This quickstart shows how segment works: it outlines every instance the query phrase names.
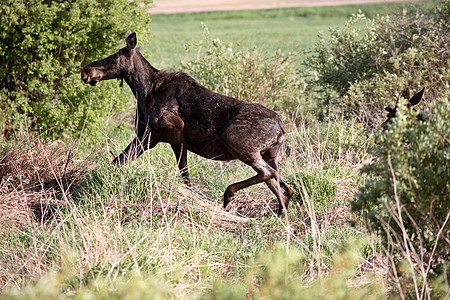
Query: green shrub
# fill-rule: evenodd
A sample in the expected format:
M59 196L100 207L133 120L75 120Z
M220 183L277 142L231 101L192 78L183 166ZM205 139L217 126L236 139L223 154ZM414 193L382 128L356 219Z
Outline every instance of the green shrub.
M0 57L2 57L2 68L0 68L0 108L2 112L0 119L3 134L13 131L24 124L30 129L53 132L57 136L70 133L78 137L84 127L84 133L93 133L110 110L118 109L124 98L117 88L118 84L108 83L101 89L89 89L84 87L80 79L80 67L87 62L104 57L117 47L117 40L122 40L126 30L144 31L150 20L146 8L150 0L129 1L125 0L114 1L108 0L25 1L5 0L0 3L0 31Z
M286 117L295 113L300 100L301 87L292 65L294 53L285 54L278 50L272 57L266 58L255 49L251 50L243 50L239 48L234 48L232 44L227 44L217 39L211 39L207 28L204 24L203 40L199 43L185 47L188 54L197 49L197 56L192 59L187 59L182 65L183 70L190 74L202 84L216 92L247 101L259 103L272 109Z
M330 206L334 203L334 199L336 194L337 186L335 182L337 175L335 172L339 172L336 166L328 168L324 165L322 165L312 169L301 169L294 173L289 173L286 178L287 183L294 189L294 194L291 201L298 201L301 203L305 202L301 181L302 181L308 195L314 202L320 206Z
M432 105L432 114L428 122L416 121L416 113L408 113L402 101L400 111L388 131L378 133L377 138L378 143L376 148L372 149L375 158L373 162L362 169L363 173L369 176L369 180L360 190L352 205L354 211L362 212L368 222L369 227L381 235L387 252L395 264L402 260L408 262L408 274L414 275L408 279L419 278L419 285L439 276L445 276L450 257L449 231L450 191L450 143L448 134L450 130L450 103L447 98L436 99ZM429 290L421 291L426 294L433 293ZM448 286L441 286L448 291Z
M450 0L440 0L441 5L438 8L439 17L442 21L442 24L445 25L450 26Z
M249 271L244 282L240 281L233 283L219 281L215 282L208 294L208 299L241 299L245 298L256 299L372 299L380 299L382 295L381 287L375 283L354 285L348 282L356 277L355 267L361 262L360 250L354 245L347 245L332 256L333 261L326 274L321 277L308 278L305 271L309 266L304 254L295 248L288 251L283 247L279 247L261 254L257 259L254 266Z
M316 84L329 88L336 92L341 96L345 94L353 83L372 77L377 71L374 56L377 52L376 37L373 23L368 21L363 14L354 15L342 28L330 29L330 36L326 35L322 32L319 33L319 42L310 50L313 54L306 62L307 66L317 72ZM369 25L363 26L358 24L366 21Z
M329 111L333 109L343 112L349 117L356 118L372 127L378 125L385 117L384 107L393 103L405 88L412 94L425 85L428 92L425 104L429 103L449 89L450 75L450 53L447 49L450 39L448 23L444 20L449 17L445 13L425 12L414 9L390 16L377 17L373 20L367 20L362 13L355 16L342 28L331 30L329 36L321 35L320 41L312 50L312 55L306 62L307 66L316 73L316 79L314 85L322 87L327 92L320 98L320 104L322 108ZM448 8L448 1L442 1L440 6Z
M318 206L328 208L334 205L345 203L353 197L353 191L357 186L359 175L356 170L358 165L364 163L368 156L366 151L373 139L369 139L363 134L362 125L342 119L338 121L320 122L311 122L300 124L297 128L286 135L286 139L283 145L282 152L285 157L282 166L282 174L286 181L294 190L293 201L305 202L305 197L310 197ZM303 192L302 184L307 189Z

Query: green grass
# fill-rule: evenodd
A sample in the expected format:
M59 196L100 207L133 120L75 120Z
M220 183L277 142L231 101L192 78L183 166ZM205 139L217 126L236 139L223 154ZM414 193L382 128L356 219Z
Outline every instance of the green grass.
M53 297L72 294L77 298L87 294L107 294L106 299L119 292L131 299L134 293L147 296L147 288L167 297L202 298L211 294L225 294L222 283L236 287L235 299L242 297L242 283L251 288L250 294L270 293L264 288L260 290L256 287L258 278L265 278L262 287L271 285L272 276L279 279L288 276L294 282L300 283L305 277L312 281L319 272L324 272L337 258L344 244L352 240L368 240L367 233L339 224L327 223L329 213L343 201L336 195L339 180L350 174L353 167L342 160L335 161L333 153L342 149L341 155L358 164L357 156L347 146L348 142L356 142L360 133L352 124L320 125L308 127L304 124L288 135L280 163L281 173L287 178L294 178L299 173L309 172L313 166L321 174L316 181L313 176L304 180L308 196L302 191L305 204L301 205L293 199L289 212L290 230L287 222L272 216L250 220L243 231L237 223L225 228L210 218L215 204L221 205L223 191L228 184L247 178L253 174L252 169L239 163L220 163L189 155L193 188L188 191L181 181L171 149L164 143L147 152L137 160L119 168L111 166L108 159L95 158L96 165L76 188L77 192L59 200L55 210L56 218L42 225L31 223L25 229L4 232L0 241L4 271L8 276L9 288L14 281L21 289L5 290L8 299ZM262 183L257 191L246 193L254 201L272 200L273 194ZM354 266L367 256L367 241L365 246L355 252L357 259L345 266L354 277ZM293 295L309 288L307 284L288 285ZM126 144L110 135L112 145ZM279 293L285 284L269 288ZM201 203L211 203L207 210L201 210ZM284 263L293 264L288 270L283 269ZM271 272L264 272L264 265L270 266ZM163 205L174 204L166 211ZM348 290L347 284L337 289ZM333 139L323 138L333 133ZM116 129L112 128L111 134L117 134ZM318 146L321 157L316 157Z
M184 46L192 42L197 42L201 40L203 31L201 24L203 22L208 26L211 38L218 38L222 41L247 48L257 47L259 51L273 54L278 48L284 52L308 50L317 40L318 32L344 25L351 15L356 13L360 10L369 17L373 17L379 14L384 14L405 9L413 9L417 6L431 6L432 1L425 3L394 3L363 5L352 5L333 7L309 7L287 8L253 11L208 12L196 13L151 15L152 21L150 27L153 38L140 38L139 42L143 47L144 53L148 53L150 62L157 68L173 70L178 69L185 56ZM299 57L300 61L303 55Z

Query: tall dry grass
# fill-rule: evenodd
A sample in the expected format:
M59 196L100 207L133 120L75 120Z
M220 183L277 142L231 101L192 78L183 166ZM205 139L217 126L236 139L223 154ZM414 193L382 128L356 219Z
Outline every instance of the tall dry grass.
M353 124L338 123L326 125L301 123L288 134L280 161L281 172L297 192L286 218L277 218L271 205L275 200L265 185L256 186L236 196L229 211L222 210L221 196L226 185L248 176L248 168L239 163L217 163L193 156L189 157L194 186L190 189L184 186L178 173L175 160L167 147L158 147L137 160L123 167L111 167L108 160L97 155L85 160L66 160L73 149L38 142L28 142L30 149L19 143L2 151L2 163L8 164L8 173L3 175L1 198L10 197L12 207L23 207L22 225L14 227L4 219L0 247L2 254L1 285L8 295L26 293L38 293L43 283L49 281L63 295L73 294L81 297L85 293L113 293L109 286L115 286L126 293L126 283L149 286L158 294L173 297L193 298L214 292L216 282L246 282L251 285L250 294L258 295L265 284L251 278L254 270L264 269L264 255L299 256L292 268L277 270L303 280L302 288L314 287L316 280L334 276L333 265L344 244L356 239L365 240L355 253L357 257L348 267L364 263L364 259L376 251L376 242L360 229L350 227L346 221L352 217L347 204L358 182L357 170L367 157L361 152L366 141L360 137L360 130ZM41 198L36 200L43 207L51 207L51 214L42 209L43 220L32 213L29 197L31 192L50 197L51 206ZM335 187L332 193L322 193L322 182L305 181L305 174L317 174ZM32 162L49 155L38 173ZM20 149L29 155L29 159L19 160L19 151L11 149ZM342 289L352 288L357 280L353 280L351 285L342 285ZM361 272L354 278L362 278L368 275ZM367 281L361 280L357 287L365 286ZM211 175L215 182L210 184L206 181ZM46 190L50 186L56 192L50 193ZM324 194L319 203L315 197ZM30 188L40 186L39 192ZM251 211L253 219L245 215ZM48 185L53 179L56 185Z

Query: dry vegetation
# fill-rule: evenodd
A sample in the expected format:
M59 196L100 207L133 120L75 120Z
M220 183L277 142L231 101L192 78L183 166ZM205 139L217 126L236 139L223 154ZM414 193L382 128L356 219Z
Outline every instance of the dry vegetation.
M56 212L65 206L70 197L76 203L77 195L77 189L83 182L86 175L97 164L90 158L74 160L72 149L57 142L43 142L33 137L28 136L17 140L12 147L5 148L0 155L0 177L1 181L0 190L0 222L8 225L2 229L10 230L14 228L23 229L27 226L33 226L37 224L42 224L57 217ZM207 213L213 227L228 229L234 232L240 225L246 225L247 219L223 210L219 203L214 203L200 194L182 185L177 190L178 197L167 201L158 203L153 207L142 204L139 210L143 214L155 213L160 215L175 214L180 216L191 215L193 204L197 213ZM241 211L243 216L255 216L263 214L256 212L254 206L249 205L241 207L235 205L234 210ZM251 211L246 213L246 207ZM251 198L253 203L256 198Z
M12 146L4 148L0 155L0 203L1 209L0 222L9 226L2 226L3 230L17 227L22 229L26 226L32 226L33 222L42 223L53 217L52 213L56 207L61 206L77 185L82 182L85 174L93 164L87 160L73 160L73 153L69 148L57 142L43 142L33 136L19 137Z
M66 255L75 255L80 262L70 273L77 274L81 281L96 277L93 272L105 262L109 267L101 267L103 276L118 278L122 260L131 260L142 268L149 268L140 255L155 257L162 263L172 265L170 273L179 268L185 270L179 287L169 275L172 296L189 294L208 283L198 277L204 263L220 274L236 274L236 270L248 268L249 261L243 261L237 249L235 243L249 243L258 252L279 242L287 243L304 250L310 255L328 250L324 259L309 261L303 275L311 280L319 274L327 274L330 262L339 244L339 237L353 231L348 222L352 217L347 203L357 186L355 175L362 161L349 147L337 161L324 141L330 130L320 133L318 123L312 132L303 127L293 128L286 141L281 160L281 167L289 180L301 181L300 168L313 170L319 165L334 162L344 169L347 176L330 176L332 183L338 192L332 194L325 204L314 203L314 194L309 196L305 186L296 189L296 200L292 200L289 219L278 219L275 214L277 202L265 185L258 185L235 196L226 211L222 207L221 196L222 188L210 186L201 179L210 177L209 172L218 172L214 180L229 182L237 180L244 167L239 163L226 164L208 161L194 156L193 161L194 186L189 188L182 184L175 166L158 152L153 154L160 164L155 166L149 155L142 157L128 169L114 167L94 154L85 159L73 159L74 148L55 143L43 142L34 137L21 138L1 152L1 173L0 212L2 228L0 234L7 240L13 232L20 236L31 237L31 245L26 242L17 249L18 244L1 244L0 249L3 254L0 283L2 287L20 285L29 280L37 281L51 269L51 265L67 259ZM185 258L185 238L219 249L194 254ZM144 172L143 193L132 194L133 184L125 180ZM230 251L238 253L223 261L223 256ZM221 246L213 245L223 238L230 240ZM157 177L162 168L166 168L167 174ZM188 230L187 236L180 235L180 231ZM95 181L98 176L102 179L101 184ZM89 183L98 190L90 190ZM197 279L192 282L192 271ZM139 233L130 234L130 228ZM79 241L72 245L71 238ZM373 271L373 264L367 270ZM215 236L218 241L211 243ZM354 134L350 139L358 138ZM240 251L249 251L244 247Z
M95 154L83 159L74 159L73 146L64 145L58 142L44 142L33 136L19 137L11 147L5 147L0 154L0 210L0 222L9 226L2 228L8 230L15 228L21 229L36 224L42 224L57 217L54 212L65 206L67 201L77 202L77 190L85 179L86 175L94 168L99 166ZM234 197L227 210L223 209L221 203L207 196L205 192L208 187L200 183L192 188L181 185L177 186L176 197L154 204L141 203L139 209L142 214L174 215L178 217L191 216L194 210L198 213L207 215L211 226L234 232L248 223L249 218L273 217L278 205L277 199L271 197L265 185L261 184L251 189L242 191ZM285 153L282 160L288 160L294 163L301 161L313 168L323 157L317 157L316 146L305 139L302 150L307 152L291 153L289 146L284 150L289 152L289 158ZM336 178L337 191L336 198L343 199L350 199L354 194L357 184L354 177ZM350 219L350 211L347 205L336 207L318 218L327 222L344 224L346 219ZM344 158L344 164L349 164L354 176L358 175L359 165L353 165ZM209 162L207 167L216 168L218 163L222 167L226 168L227 164L214 162ZM232 162L237 167L246 167L242 163ZM321 137L315 133L314 140ZM349 152L347 156L355 155Z

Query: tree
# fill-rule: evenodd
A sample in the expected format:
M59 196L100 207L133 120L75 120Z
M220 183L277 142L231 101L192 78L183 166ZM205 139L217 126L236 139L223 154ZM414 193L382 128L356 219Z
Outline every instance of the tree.
M417 120L417 112L411 112L402 101L399 105L399 111L387 131L379 131L376 135L377 142L373 149L374 161L362 168L362 173L366 174L368 179L352 203L352 207L355 212L361 212L365 217L369 228L379 233L391 265L392 274L403 272L406 280L401 284L417 298L433 295L436 299L448 292L448 284L440 284L433 289L432 285L438 281L448 282L447 268L450 258L450 172L450 142L448 134L450 130L450 104L448 94L441 98L437 98L431 105L431 112L426 122ZM413 288L422 285L426 288Z
M115 49L128 29L145 33L150 20L147 9L152 0L138 0L134 1L122 0L40 0L3 0L0 5L0 56L2 60L0 71L0 106L1 110L0 121L4 135L15 131L22 125L28 129L49 132L58 137L68 134L78 136L83 129L86 134L92 134L110 110L119 108L125 96L118 92L118 84L109 84L108 88L91 90L85 88L80 79L80 67L87 62L105 56Z

